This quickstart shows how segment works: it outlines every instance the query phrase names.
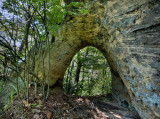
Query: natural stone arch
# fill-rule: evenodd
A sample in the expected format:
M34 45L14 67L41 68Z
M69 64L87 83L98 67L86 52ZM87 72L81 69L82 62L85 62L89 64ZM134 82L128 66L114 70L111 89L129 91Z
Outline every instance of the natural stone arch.
M125 97L128 102L135 107L138 112L142 118L146 119L155 118L160 118L160 96L159 92L160 78L160 68L159 55L160 51L159 47L160 27L160 2L157 0L138 0L130 1L126 0L120 1L112 0L114 1L97 0L91 1L89 0L84 4L88 7L90 14L86 15L72 16L68 16L64 22L58 33L56 37L56 42L51 45L51 69L49 73L51 80L51 85L54 85L57 81L57 84L62 85L63 77L64 73L72 58L78 50L86 46L93 46L100 50L104 55L106 57L111 69L113 80L115 80L115 87L117 84L117 82L121 82L127 89L119 88L121 89L114 88L116 89L114 93L121 92L116 98L121 101ZM47 71L48 54L46 51L45 66ZM42 72L39 72L39 77L42 77ZM129 94L129 97L124 95ZM37 72L40 68L37 68Z

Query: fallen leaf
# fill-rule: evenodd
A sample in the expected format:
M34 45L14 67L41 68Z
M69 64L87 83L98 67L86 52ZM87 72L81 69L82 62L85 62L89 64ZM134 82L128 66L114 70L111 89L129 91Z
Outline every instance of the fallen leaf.
M51 112L47 112L47 119L51 119L52 113Z

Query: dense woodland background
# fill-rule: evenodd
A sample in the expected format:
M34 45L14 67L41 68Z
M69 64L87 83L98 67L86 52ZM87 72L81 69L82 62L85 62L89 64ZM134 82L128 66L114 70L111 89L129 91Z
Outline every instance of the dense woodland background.
M38 76L34 71L34 67L37 59L37 57L43 59L41 65L44 65L44 49L48 48L49 53L50 51L50 44L54 44L55 40L55 37L59 27L61 26L66 19L66 16L69 15L73 16L75 15L88 14L87 8L83 8L83 4L80 2L71 2L67 4L64 3L63 0L5 0L0 3L0 39L0 92L7 91L3 89L8 85L12 86L14 90L11 95L13 99L13 95L17 94L20 100L25 99L28 104L30 95L29 91L30 87L34 87L35 91L35 97L37 94L37 87L42 87L43 98L47 99L50 91L50 87L45 82L45 80L49 80L49 76L41 81ZM92 47L87 47L82 49L75 55L66 72L64 79L64 86L65 92L69 94L85 96L106 94L111 92L111 78L110 69L108 64L104 57L96 48ZM49 61L48 68L48 73L50 69L50 56L48 60ZM25 94L22 97L21 93ZM1 110L3 109L1 106Z

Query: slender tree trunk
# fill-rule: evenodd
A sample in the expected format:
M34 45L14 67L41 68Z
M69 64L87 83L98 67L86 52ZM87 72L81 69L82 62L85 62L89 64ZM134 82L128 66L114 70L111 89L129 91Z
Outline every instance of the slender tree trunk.
M28 41L29 31L31 25L31 21L32 21L31 17L28 13L28 19L30 20L27 20L26 29L24 37L19 49L18 53L21 53L22 49L23 50L25 43L29 42Z
M103 76L102 77L104 81L104 83L102 85L102 93L103 95L105 91L104 91L106 84L105 76L106 74L104 68L103 70L102 73L103 71Z
M75 81L78 85L80 72L82 65L82 61L81 63L80 54L81 56L80 52L78 52L77 61L77 65L75 77Z
M67 75L66 80L65 89L68 90L68 85L69 81L68 83L69 79L69 76L71 68L70 66L67 71Z
M82 69L83 69L82 74L82 82L81 80L82 84L81 90L83 91L83 87L84 77L84 63ZM84 92L81 92L81 96L82 94Z
M68 88L67 93L70 93L71 85L72 76L72 72L74 65L74 61L72 61L71 69L70 72L69 76L71 77L69 77Z
M80 72L82 65L82 64L79 60L77 65L75 77L75 81L78 85Z
M85 77L85 67L84 67L84 61L82 65L83 65L83 71L82 72L83 74L82 74L82 83L83 83ZM83 59L85 59L88 56L89 51L87 47L86 51L84 56ZM83 90L83 88L81 90ZM84 85L82 84L82 85ZM82 86L83 87L83 86ZM81 94L82 94L82 93Z
M90 78L88 74L88 90L89 96L91 94L90 89Z

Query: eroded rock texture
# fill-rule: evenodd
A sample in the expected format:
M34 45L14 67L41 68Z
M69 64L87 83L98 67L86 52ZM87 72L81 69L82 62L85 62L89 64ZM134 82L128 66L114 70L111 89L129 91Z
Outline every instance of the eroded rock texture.
M160 1L158 0L92 0L86 1L84 6L87 6L89 13L88 15L68 16L66 20L60 29L56 38L56 42L51 45L51 69L49 73L50 79L50 85L58 84L62 86L63 78L64 74L72 59L76 52L86 46L94 46L102 52L106 58L110 66L112 74L112 85L113 93L114 97L118 100L120 104L128 103L129 107L134 107L142 118L147 119L155 119L160 118ZM48 54L46 51L45 64L46 71L47 71L48 63ZM42 71L39 72L39 77L42 77ZM37 72L40 68L37 68Z

